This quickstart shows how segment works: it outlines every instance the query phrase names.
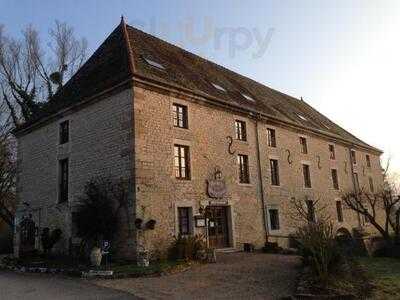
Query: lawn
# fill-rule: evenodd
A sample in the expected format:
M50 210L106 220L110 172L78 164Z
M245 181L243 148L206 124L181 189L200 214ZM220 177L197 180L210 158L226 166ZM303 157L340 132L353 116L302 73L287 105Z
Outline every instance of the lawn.
M374 299L400 299L400 259L389 258L367 257L359 258L360 264L365 267L368 275L371 279L375 287L374 295Z

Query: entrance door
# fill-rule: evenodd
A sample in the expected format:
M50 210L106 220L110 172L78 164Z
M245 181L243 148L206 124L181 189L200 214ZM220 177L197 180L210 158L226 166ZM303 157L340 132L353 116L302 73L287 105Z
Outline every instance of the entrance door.
M227 218L227 207L223 206L207 206L208 230L208 238L210 247L215 248L222 248L229 247L229 234Z

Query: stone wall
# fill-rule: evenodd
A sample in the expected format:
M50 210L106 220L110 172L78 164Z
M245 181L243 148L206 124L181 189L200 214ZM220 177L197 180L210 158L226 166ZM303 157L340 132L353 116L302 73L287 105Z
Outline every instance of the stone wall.
M290 215L293 209L291 202L293 198L319 200L338 228L343 227L350 231L359 225L358 215L343 206L344 222L337 222L336 201L340 199L340 194L353 189L350 149L343 144L303 131L272 122L256 121L253 116L239 114L184 97L135 85L133 90L127 90L87 106L49 124L38 128L18 139L18 201L17 222L25 215L31 214L40 227L61 228L64 234L63 239L57 246L58 251L67 252L70 242L76 240L72 234L71 215L87 181L97 175L132 178L131 204L128 213L121 215L122 228L118 241L119 254L127 258L135 258L136 247L147 247L155 255L162 255L178 233L177 207L190 207L192 216L199 214L200 208L210 204L227 206L230 247L242 248L244 243L251 243L258 247L263 246L266 240L261 189L264 186L265 209L274 208L279 209L280 229L269 233L269 241L276 241L283 246L288 246L288 236L299 225ZM366 167L365 152L356 148L357 164L354 169L359 175L360 186L369 189L368 177L373 177L375 189L383 184L379 156L370 153L372 167ZM173 144L189 145L191 180L177 180L174 175L173 162ZM58 205L58 160L67 157L70 161L69 202ZM227 186L227 195L221 200L210 199L206 192L208 179L212 179L216 168L220 170ZM172 106L174 102L188 106L189 129L174 128L173 123ZM238 182L237 154L245 154L249 156L250 184L242 184ZM247 142L234 140L231 150L236 152L230 155L228 136L235 137L235 120L245 121L247 129ZM157 223L155 229L136 233L133 226L135 217L147 221L153 218ZM70 120L70 143L59 145L59 122ZM280 186L271 186L269 159L277 159L279 163ZM302 163L310 165L312 188L304 188ZM267 147L267 128L276 129L277 148ZM332 187L331 168L338 169L339 192ZM301 154L299 136L307 137L308 154ZM335 144L336 160L329 158L329 144ZM261 185L257 155L257 134L260 145ZM195 227L192 223L193 234L205 234L204 229ZM373 231L369 225L365 229Z
M18 178L17 189L19 206L17 212L17 220L21 220L22 216L31 214L40 229L44 227L61 228L63 232L63 238L56 246L55 250L64 253L68 251L72 232L71 214L83 193L85 184L91 177L101 175L117 178L122 177L131 178L132 120L132 91L128 89L117 94L101 100L72 113L66 114L60 119L34 130L18 139ZM69 195L67 203L58 203L58 187L59 173L58 160L69 157ZM70 137L68 143L59 146L59 124L65 120L69 120L69 127ZM128 233L125 229L125 246L130 243L131 252L133 248L133 234L127 237ZM29 203L29 208L22 203ZM36 247L40 246L38 238Z
M155 230L144 233L139 241L150 248L161 243L166 245L178 234L176 210L178 206L192 207L194 215L198 212L200 205L206 205L211 200L206 193L206 181L212 177L215 166L221 170L226 181L228 189L226 203L232 210L232 237L231 246L241 248L243 243L252 243L259 247L265 243L265 237L256 150L256 126L254 120L244 115L239 115L174 95L164 94L135 86L134 95L136 157L135 165L138 217L156 219L158 224ZM280 216L280 230L270 232L270 241L276 241L283 246L288 246L288 236L299 224L289 214L293 211L292 198L318 200L320 206L326 207L324 214L329 216L335 223L337 229L344 227L351 232L353 228L359 226L358 215L343 206L343 222L337 221L336 201L340 200L340 193L353 190L352 170L350 160L350 149L343 144L302 131L276 124L259 123L258 129L262 174L266 208L278 208ZM359 174L360 187L368 188L368 177L372 176L376 190L383 182L379 156L370 153L372 167L366 168L365 152L356 148L357 164L353 167ZM173 171L173 147L175 143L190 146L191 180L176 180ZM172 110L173 102L188 106L189 129L173 128ZM236 161L236 153L249 155L251 184L238 184L238 167ZM234 141L232 149L236 151L235 155L229 155L227 136L235 136L235 123L237 119L245 121L247 128L247 142ZM270 185L270 158L279 160L280 178L280 187ZM304 188L302 163L310 164L312 188ZM267 147L267 128L275 128L277 138L277 148ZM332 183L331 168L337 169L340 189L335 191ZM308 154L301 154L299 136L307 137ZM330 159L329 144L334 144L336 159ZM288 162L289 151L292 164ZM203 231L194 228L194 233Z

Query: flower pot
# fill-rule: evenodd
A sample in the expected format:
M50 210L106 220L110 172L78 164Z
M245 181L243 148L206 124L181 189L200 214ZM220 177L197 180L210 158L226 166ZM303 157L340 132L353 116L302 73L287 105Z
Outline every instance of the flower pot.
M94 247L91 252L90 256L90 260L92 265L97 267L101 265L102 256L102 252L100 248L98 247Z

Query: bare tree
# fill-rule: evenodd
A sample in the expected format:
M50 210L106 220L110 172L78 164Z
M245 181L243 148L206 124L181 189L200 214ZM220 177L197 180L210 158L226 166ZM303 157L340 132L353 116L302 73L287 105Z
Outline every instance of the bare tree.
M5 34L4 26L0 25L0 100L5 103L12 121L11 125L15 126L29 119L39 111L43 102L51 100L54 95L82 64L86 56L87 43L85 39L78 40L75 36L72 28L65 23L56 21L54 28L49 31L50 42L48 44L48 51L44 51L38 32L33 26L29 26L24 29L22 33L22 38L18 39L10 37Z
M322 203L320 198L316 199L317 200L312 200L307 197L303 199L293 197L290 202L291 206L288 212L291 219L297 222L304 223L314 223L318 220L322 219L326 220L330 218L329 214L327 212L327 205Z
M5 104L3 103L0 107L0 219L2 219L11 226L13 225L13 212L15 208L15 182L16 172L15 149L15 142L9 131L9 123L10 121L5 110Z
M373 225L375 228L382 236L386 242L391 243L394 241L400 241L400 196L394 194L390 188L386 188L379 192L375 193L368 193L363 191L355 192L350 192L343 195L342 198L346 206L350 209L356 212ZM378 212L382 212L383 216L381 220Z

